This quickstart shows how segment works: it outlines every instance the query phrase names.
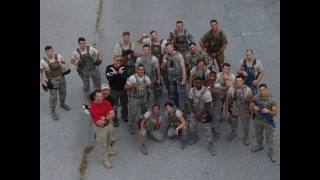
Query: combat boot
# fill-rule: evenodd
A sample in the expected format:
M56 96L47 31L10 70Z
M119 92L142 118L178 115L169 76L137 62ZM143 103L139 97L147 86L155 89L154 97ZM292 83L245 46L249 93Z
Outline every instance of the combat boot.
M135 135L135 130L133 126L134 125L129 125L128 128L129 133L133 135L134 133Z
M108 153L108 155L113 156L117 155L118 153L118 151L114 149L111 149L111 147Z
M190 139L188 144L191 145L192 145L198 142L199 141L199 137L196 135L194 136Z
M148 149L146 144L141 144L141 152L145 155L149 154L148 153Z
M216 154L215 148L213 143L209 143L208 148L209 153L213 156L217 155Z
M245 146L249 145L249 136L248 135L244 135L243 140L244 145L247 145Z
M219 133L214 131L213 134L213 138L212 136L213 142L215 142L220 138Z
M228 136L227 141L230 142L236 137L236 131L232 130L231 134Z
M62 103L61 103L60 107L68 111L72 110L71 109L70 106L66 105L68 104Z
M254 153L260 151L264 149L262 143L259 143L256 145L252 148L251 147L251 152Z
M181 145L180 149L185 149L187 145L187 141L185 140L181 140Z
M277 160L276 156L275 155L274 151L271 147L269 150L269 157L272 162L276 162Z
M109 169L112 168L112 164L111 160L107 158L108 159L104 160L104 166Z
M51 114L50 114L53 120L59 120L59 118L55 111L55 109L52 109L51 112Z

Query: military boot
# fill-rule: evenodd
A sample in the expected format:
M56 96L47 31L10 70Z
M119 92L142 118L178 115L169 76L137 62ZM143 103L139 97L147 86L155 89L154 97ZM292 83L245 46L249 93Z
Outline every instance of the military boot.
M245 136L244 134L243 141L244 145L247 145L245 146L249 145L249 137L247 133Z
M108 155L113 156L117 155L118 153L119 152L115 149L111 149L111 146L110 149L108 153Z
M52 109L51 112L51 114L50 114L53 120L59 120L59 118L55 111L55 109Z
M231 134L227 137L227 141L230 142L236 137L236 131L234 130L232 130Z
M119 125L118 119L114 119L113 124L114 127L118 127Z
M213 143L209 143L208 148L209 153L213 156L217 155L216 154L215 148Z
M213 132L213 138L212 136L213 142L216 142L220 137L218 132L214 131Z
M104 166L109 169L112 168L112 163L110 159L108 158L104 160Z
M133 125L129 125L128 128L129 133L133 135L134 133L135 135L135 130Z
M141 152L145 155L149 154L148 153L148 149L146 144L141 144Z
M274 152L273 148L270 148L269 151L269 157L272 162L276 162L277 160L277 159Z
M251 147L251 152L254 153L260 151L264 149L262 143L257 143L257 145L255 145L252 149Z
M198 142L199 141L199 137L196 135L191 138L190 139L188 144L191 145L192 145Z
M180 149L185 149L187 145L187 141L185 140L181 140L181 145Z
M70 106L66 105L68 104L62 103L61 103L60 107L68 111L72 110L71 109Z

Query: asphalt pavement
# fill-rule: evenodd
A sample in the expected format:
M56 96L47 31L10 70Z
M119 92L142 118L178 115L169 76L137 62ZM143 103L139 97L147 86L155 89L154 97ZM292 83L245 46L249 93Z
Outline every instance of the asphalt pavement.
M119 150L119 155L112 157L113 169L106 169L101 163L99 153L94 149L89 155L85 178L89 180L100 180L104 179L117 180L145 180L149 179L158 180L178 180L182 179L199 180L205 179L224 180L242 179L247 180L263 179L274 180L280 179L280 2L276 0L200 0L196 1L184 0L104 0L98 26L101 33L96 33L97 12L99 8L99 0L92 1L86 0L53 1L42 0L40 8L40 41L41 53L39 58L43 57L45 45L52 45L56 51L69 61L73 52L77 47L77 38L84 35L89 45L96 42L96 47L104 53L104 61L100 67L103 82L106 82L104 72L106 65L111 63L115 43L119 42L123 31L128 31L132 34L131 39L135 41L143 32L158 31L161 37L167 37L170 31L174 30L176 20L183 20L187 30L193 34L196 41L210 28L209 21L215 17L226 34L229 44L225 52L226 62L230 63L234 72L240 60L245 54L245 49L253 48L257 57L261 60L264 67L265 76L263 82L267 83L272 93L278 101L279 114L275 117L277 124L275 135L275 148L278 162L272 163L267 156L266 150L251 154L250 148L255 142L252 123L250 127L251 144L246 147L242 142L242 126L239 122L238 135L231 143L226 142L226 138L230 130L228 123L224 120L221 124L221 138L215 143L217 154L214 158L208 153L205 133L202 123L199 127L200 142L192 146L187 146L186 150L180 150L180 139L166 140L160 144L149 140L149 155L145 156L140 152L139 139L138 135L129 135L127 131L127 124L122 121L117 129L117 142L114 147ZM72 72L66 77L67 85L67 96L66 103L70 105L72 109L69 113L58 106L57 111L60 117L60 121L53 121L49 115L48 94L40 88L40 179L47 180L67 180L80 179L78 168L84 147L92 142L92 134L90 130L89 117L79 111L80 107L82 91L82 83L73 66L71 66ZM165 93L161 105L167 98ZM140 45L138 50L143 51Z

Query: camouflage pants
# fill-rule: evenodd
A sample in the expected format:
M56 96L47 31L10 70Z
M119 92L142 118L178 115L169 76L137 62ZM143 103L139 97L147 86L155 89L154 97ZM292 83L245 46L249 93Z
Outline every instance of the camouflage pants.
M246 84L252 91L253 96L254 95L257 95L258 93L257 85L250 84Z
M209 143L213 143L213 137L218 133L218 129L219 121L217 120L212 119L212 121L211 123L205 123L204 126L205 126L207 139ZM194 114L192 113L191 112L191 117L189 123L189 133L190 137L194 137L197 136L198 121L194 118ZM210 117L212 118L212 116Z
M164 134L161 128L157 129L145 129L144 134L140 134L141 136L141 142L142 144L146 144L146 136L147 134L151 136L150 137L156 141L157 142L162 142L164 138Z
M96 134L96 139L95 143L97 146L99 151L100 151L102 155L102 159L105 160L108 158L108 154L111 147L111 140L114 136L114 128L112 124L113 123L109 123L109 125L103 128L95 125L93 125L95 134Z
M128 125L130 126L134 126L135 124L136 117L139 109L140 108L141 115L143 115L146 111L147 113L147 101L146 96L141 98L129 97L129 103L128 101L129 109L128 115L129 115L128 121Z
M95 68L97 69L89 70L81 70L81 73L79 74L83 82L83 90L84 94L83 103L86 102L88 97L89 97L90 91L90 76L93 82L94 88L95 89L100 89L101 87L101 77L99 69Z
M113 90L112 88L110 96L115 100L116 104L115 106L119 106L118 105L118 102L120 98L121 108L121 117L123 120L127 120L128 118L128 96L126 92L122 90ZM117 113L115 119L117 119ZM117 107L117 111L119 108Z
M171 101L173 101L176 106L176 107L180 107L179 104L180 104L179 101L180 98L184 105L184 114L188 109L188 104L189 106L186 90L186 85L184 85L182 86L177 83L177 81L170 81L169 79L169 97Z
M215 58L217 62L219 68L219 72L222 72L222 67L224 63L224 53L223 53L219 55Z
M249 133L250 116L245 113L239 113L241 114L237 117L234 117L230 115L229 121L231 126L231 130L233 131L237 131L236 130L238 126L238 119L240 118L242 121L242 123L244 135L248 135Z
M66 94L66 82L64 77L63 77L59 80L55 80L55 82L53 83L59 84L57 89L49 89L50 94L49 97L49 106L51 109L55 109L57 103L57 99L58 93L59 91L59 99L60 103L64 103L65 102Z
M274 132L274 128L267 122L263 120L255 120L254 123L255 130L257 143L258 144L262 145L263 143L263 133L265 130L266 142L267 146L271 149L272 149L274 144L273 140Z
M183 141L187 141L188 135L188 131L187 127L184 127L179 130L179 134L181 134L181 137ZM172 126L168 128L167 135L170 139L171 138L175 136L177 136L176 133L176 127L172 127Z

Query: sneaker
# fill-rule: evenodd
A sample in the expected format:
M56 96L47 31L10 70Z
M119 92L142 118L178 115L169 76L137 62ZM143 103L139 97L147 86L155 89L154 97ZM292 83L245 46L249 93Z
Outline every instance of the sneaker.
M85 104L84 103L81 107L80 111L88 115L90 115L89 106Z
M72 110L71 109L69 105L68 107L68 105L64 103L60 105L60 107L68 111Z
M112 168L112 164L111 160L107 159L104 161L104 166L109 169Z
M144 144L142 144L141 147L141 152L145 155L149 154L148 153L148 150L146 145Z

